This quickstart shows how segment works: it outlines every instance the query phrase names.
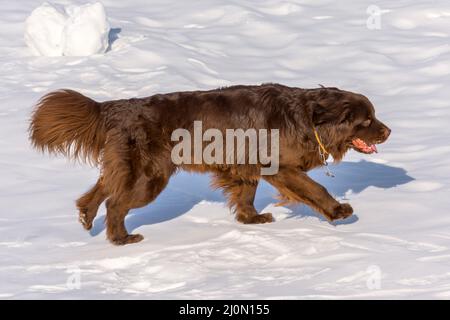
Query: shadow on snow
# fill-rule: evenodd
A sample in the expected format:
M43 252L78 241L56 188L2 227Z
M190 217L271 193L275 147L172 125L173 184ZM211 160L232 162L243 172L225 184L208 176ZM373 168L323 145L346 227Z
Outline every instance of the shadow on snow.
M173 219L187 212L196 204L203 200L224 202L225 200L220 190L213 191L209 186L209 176L184 172L181 172L171 178L170 183L154 202L142 208L132 210L126 220L126 227L130 233L135 229L141 226L154 224ZM326 187L331 194L339 198L345 198L346 193L351 190L352 194L356 194L371 186L386 189L407 183L413 180L404 169L362 160L358 162L345 162L330 167L336 177L332 178L326 177L321 168L312 171L308 174L316 181ZM274 198L277 194L276 190L266 182L262 181L259 185L254 205L259 212L271 203L277 202ZM315 216L322 220L326 219L305 205L298 205L292 212L293 217ZM104 230L104 215L97 218L91 231L91 235L95 236ZM354 223L359 219L354 214L352 217L334 222L334 225Z

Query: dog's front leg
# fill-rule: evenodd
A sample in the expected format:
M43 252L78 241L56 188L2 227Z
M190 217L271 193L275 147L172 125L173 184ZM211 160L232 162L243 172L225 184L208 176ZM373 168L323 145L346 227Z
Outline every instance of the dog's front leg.
M283 198L289 202L302 202L314 208L325 216L330 221L346 218L353 213L352 207L348 204L341 204L332 197L325 188L310 178L306 173L293 168L280 168L279 172L275 175L262 177L276 188L277 188Z

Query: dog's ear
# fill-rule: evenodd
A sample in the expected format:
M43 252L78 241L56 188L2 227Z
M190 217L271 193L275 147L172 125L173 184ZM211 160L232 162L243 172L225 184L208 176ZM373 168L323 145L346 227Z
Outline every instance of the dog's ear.
M340 109L338 119L338 123L341 124L345 122L352 122L354 119L354 114L351 107L350 108L350 104L346 102L344 102L342 107Z
M328 123L336 124L340 124L344 122L349 122L353 120L353 115L351 109L347 103L330 105L325 105L318 103L314 103L312 107L311 114L311 121L314 126L316 126Z
M314 126L322 125L323 124L332 122L335 118L335 116L331 109L319 103L314 103L312 104L311 117L311 121Z

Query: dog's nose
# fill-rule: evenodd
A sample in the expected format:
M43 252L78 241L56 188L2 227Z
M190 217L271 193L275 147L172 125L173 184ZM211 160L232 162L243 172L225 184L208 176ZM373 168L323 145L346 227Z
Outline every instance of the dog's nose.
M382 132L382 134L385 141L389 136L391 132L391 131L392 130L387 127L383 127Z

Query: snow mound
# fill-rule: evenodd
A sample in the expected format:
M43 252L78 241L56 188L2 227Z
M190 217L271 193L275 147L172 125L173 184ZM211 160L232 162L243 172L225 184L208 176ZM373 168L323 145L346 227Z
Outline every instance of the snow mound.
M103 53L107 50L109 43L108 39L110 27L104 7L100 2L84 4L80 6L72 5L64 7L45 2L33 11L30 16L26 19L25 28L25 41L35 55L48 56L87 56L95 54Z

